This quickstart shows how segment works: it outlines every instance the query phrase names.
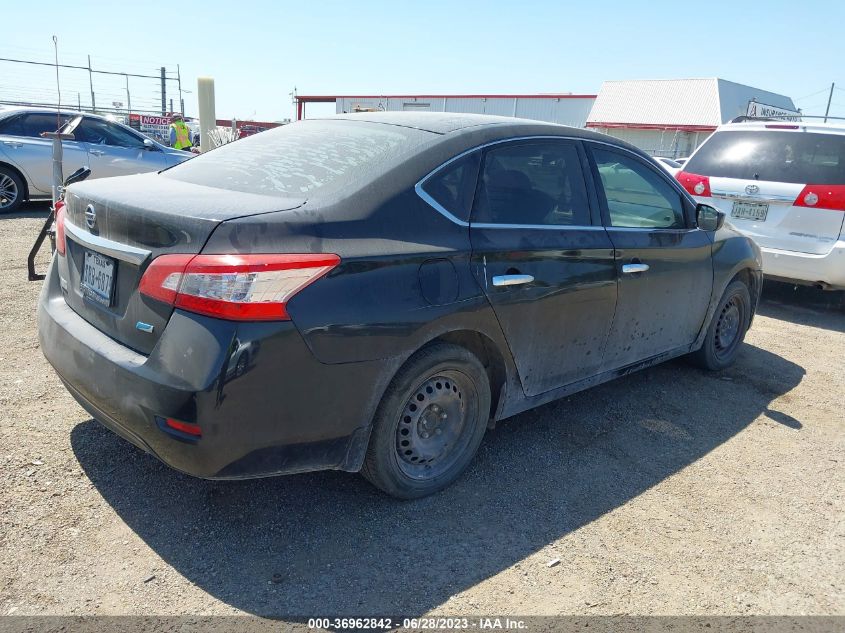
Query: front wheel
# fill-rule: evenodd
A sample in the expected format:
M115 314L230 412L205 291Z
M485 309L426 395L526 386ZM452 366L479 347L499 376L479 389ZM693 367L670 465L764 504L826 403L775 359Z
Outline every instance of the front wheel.
M398 373L387 390L377 411L362 473L373 484L394 497L408 499L423 497L442 489L454 482L464 471L476 452L485 432L489 418L491 397L488 377L482 363L466 349L452 344L436 344L422 350L412 357Z
M733 364L751 322L751 300L748 288L742 281L735 280L729 284L720 300L707 331L702 347L691 355L691 359L701 367L711 370L722 370Z
M18 174L10 169L4 167L0 167L0 213L6 213L14 211L20 206L23 201L24 193L24 184Z

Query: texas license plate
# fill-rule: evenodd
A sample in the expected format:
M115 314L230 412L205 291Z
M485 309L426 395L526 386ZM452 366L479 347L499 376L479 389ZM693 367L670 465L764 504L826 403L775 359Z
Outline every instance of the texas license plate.
M111 258L92 251L86 250L84 254L84 263L81 284L81 291L86 298L105 306L111 306L114 286L115 260Z
M735 218L759 221L766 221L769 204L754 203L735 201L731 213L731 217Z

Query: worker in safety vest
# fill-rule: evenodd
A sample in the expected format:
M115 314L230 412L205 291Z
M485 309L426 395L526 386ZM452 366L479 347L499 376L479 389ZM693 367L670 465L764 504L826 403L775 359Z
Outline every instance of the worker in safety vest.
M172 121L170 127L170 144L173 148L187 151L191 151L192 146L190 129L185 123L181 114L176 113L172 115Z

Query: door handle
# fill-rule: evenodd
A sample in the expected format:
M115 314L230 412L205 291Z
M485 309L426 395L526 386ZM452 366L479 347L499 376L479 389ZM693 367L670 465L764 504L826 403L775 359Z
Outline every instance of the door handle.
M105 154L106 153L102 150L89 150L89 153L95 156L101 156Z
M628 274L642 273L649 270L649 265L641 263L632 263L630 264L624 264L622 267L622 272Z
M4 145L15 148L21 148L23 144L19 142L9 141L3 141Z
M530 283L534 281L534 277L532 275L522 274L506 274L506 275L493 276L492 281L493 285L498 287L520 285Z

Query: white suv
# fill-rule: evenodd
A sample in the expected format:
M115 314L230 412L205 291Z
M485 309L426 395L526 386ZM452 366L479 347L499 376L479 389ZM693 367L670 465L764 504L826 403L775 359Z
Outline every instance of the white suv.
M845 215L845 125L841 123L821 123L766 121L746 121L721 125L687 161L677 179L697 200L722 210L737 229L754 239L763 252L763 268L766 276L833 289L845 289L845 235L842 228Z

